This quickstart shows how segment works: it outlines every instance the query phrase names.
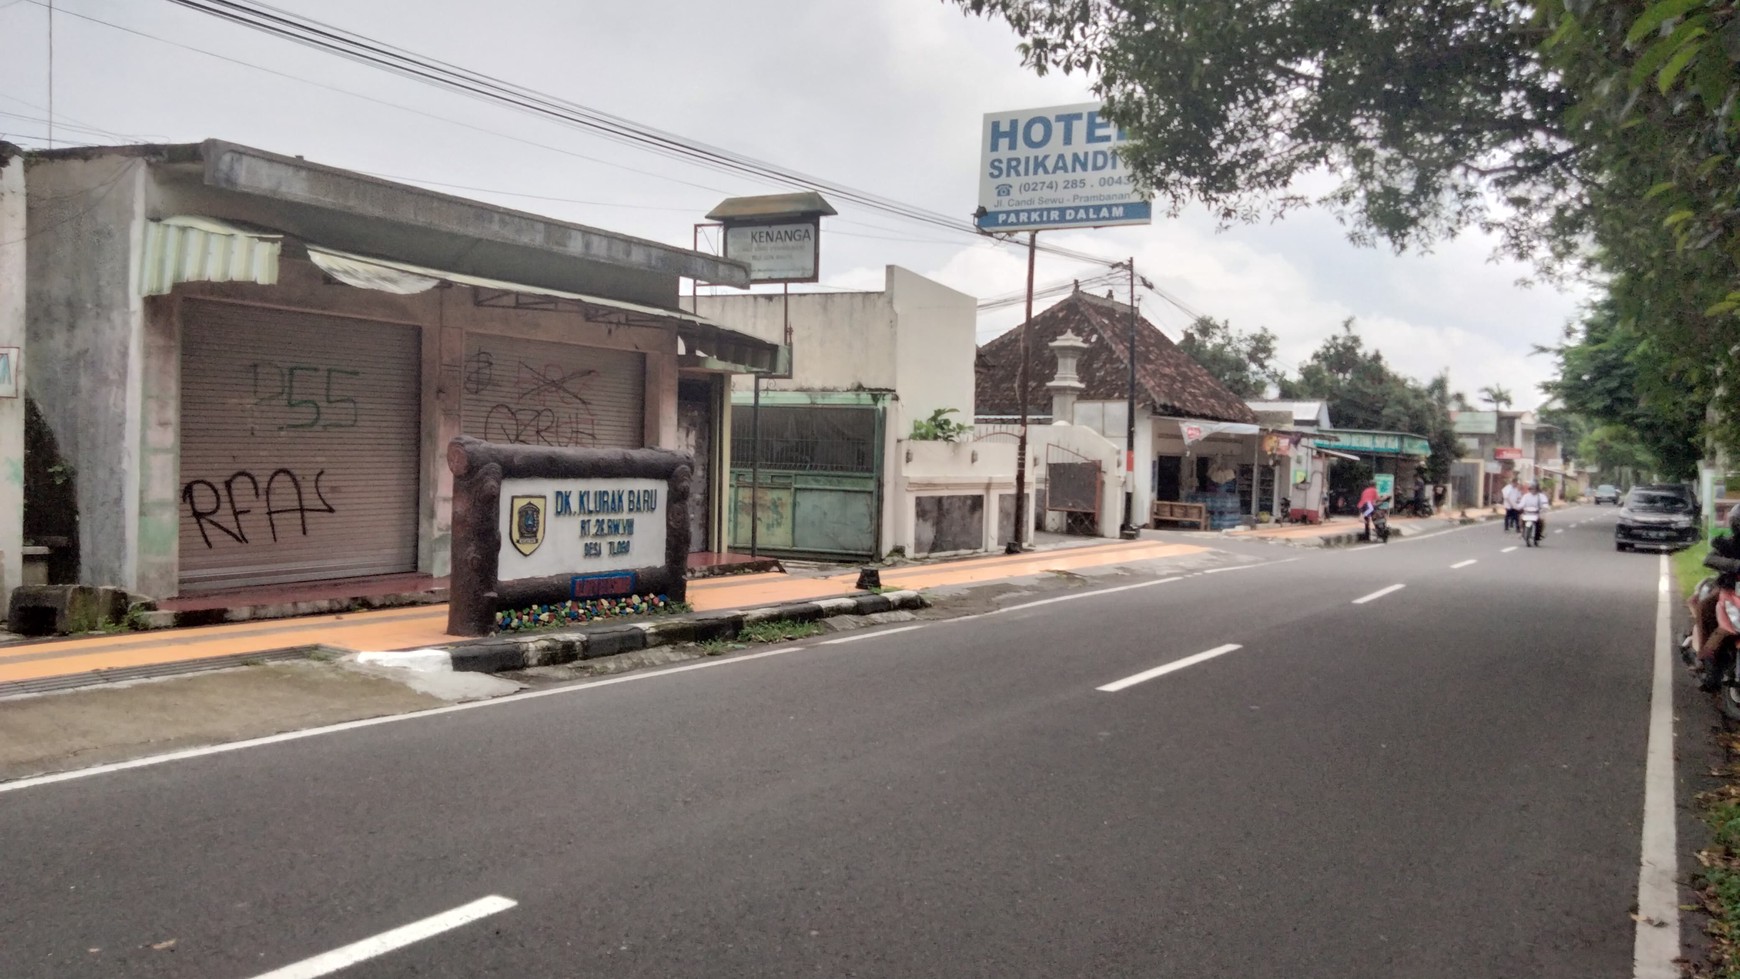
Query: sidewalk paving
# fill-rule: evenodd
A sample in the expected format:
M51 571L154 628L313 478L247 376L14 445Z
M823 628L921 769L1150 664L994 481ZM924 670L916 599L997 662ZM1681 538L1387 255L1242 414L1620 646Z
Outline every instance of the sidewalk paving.
M445 633L447 606L440 605L113 635L65 638L17 643L0 647L0 684L138 667L261 654L288 649L319 647L341 652L390 651L446 646L459 640ZM1014 555L996 555L881 570L882 585L892 589L931 589L1190 555L1208 550L1207 546L1142 540L1103 542ZM802 577L774 572L696 580L689 583L689 600L697 611L719 611L856 594L857 570L816 577Z
M1247 540L1271 540L1302 546L1336 546L1352 542L1363 533L1363 522L1357 517L1337 516L1322 524L1296 524L1268 525L1232 532L1233 538ZM1463 525L1462 510L1449 514L1439 514L1425 518L1391 517L1390 526L1397 536L1408 537ZM1471 509L1467 511L1467 521L1481 521L1502 515L1502 511Z

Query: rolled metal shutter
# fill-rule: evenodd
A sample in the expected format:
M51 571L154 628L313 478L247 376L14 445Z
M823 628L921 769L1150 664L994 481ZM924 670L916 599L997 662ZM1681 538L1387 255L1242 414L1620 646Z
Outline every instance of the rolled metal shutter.
M363 576L414 571L417 563L420 433L420 332L415 326L192 300L184 306L182 351L180 576L182 591Z
M571 447L641 448L644 444L645 355L636 352L468 333L463 376L462 430L465 434L493 442Z

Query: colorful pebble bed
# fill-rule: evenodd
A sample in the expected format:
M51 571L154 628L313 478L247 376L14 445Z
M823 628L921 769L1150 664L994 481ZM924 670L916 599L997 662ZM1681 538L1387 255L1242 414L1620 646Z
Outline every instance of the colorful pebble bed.
M572 600L565 603L534 606L522 609L500 611L495 614L496 632L514 632L577 625L608 619L640 616L677 614L692 611L688 603L674 602L663 595L633 595L616 599Z

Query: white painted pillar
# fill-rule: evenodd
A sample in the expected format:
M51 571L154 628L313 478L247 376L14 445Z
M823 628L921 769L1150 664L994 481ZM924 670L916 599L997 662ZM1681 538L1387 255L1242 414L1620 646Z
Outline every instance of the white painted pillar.
M25 387L23 367L26 319L26 211L24 161L20 148L0 141L0 618L6 614L12 589L21 584L23 539L22 526L24 468Z

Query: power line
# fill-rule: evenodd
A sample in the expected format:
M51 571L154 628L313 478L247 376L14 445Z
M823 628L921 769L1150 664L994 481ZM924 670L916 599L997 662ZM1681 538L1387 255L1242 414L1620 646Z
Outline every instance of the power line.
M752 157L702 143L479 72L422 55L334 25L288 13L257 0L167 0L174 4L438 87L582 129L624 145L719 171L775 184L804 186L848 203L889 213L902 218L976 236L987 236L969 223L846 185L788 169ZM1039 245L1041 251L1102 266L1112 264L1107 258L1053 245ZM1001 241L1019 244L1006 237L988 236Z

